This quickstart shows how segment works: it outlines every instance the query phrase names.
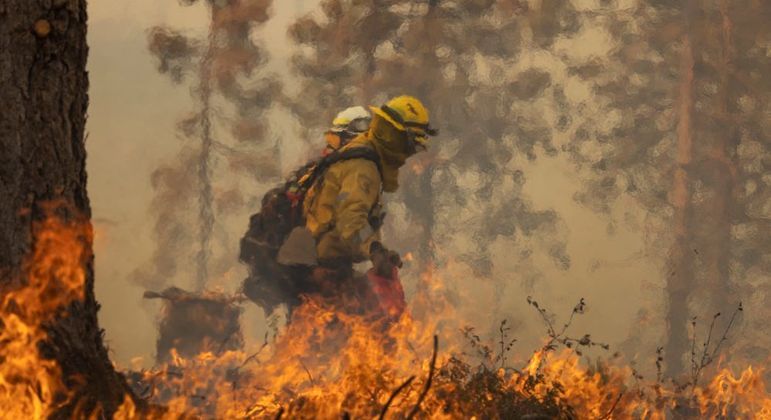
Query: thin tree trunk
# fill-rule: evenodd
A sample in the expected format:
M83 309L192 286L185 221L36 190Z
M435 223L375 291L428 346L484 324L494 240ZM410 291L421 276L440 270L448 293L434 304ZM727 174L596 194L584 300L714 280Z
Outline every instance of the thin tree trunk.
M63 200L79 215L90 219L90 207L86 189L84 129L88 98L86 27L87 19L85 0L49 2L26 0L3 0L0 4L0 137L0 279L4 286L21 275L21 262L32 251L32 223L45 217L43 204L52 200ZM78 300L68 305L66 316L58 319L48 330L49 342L44 346L45 353L58 362L64 375L64 384L74 392L71 403L57 413L55 417L70 417L75 409L90 411L99 406L109 415L123 399L127 389L122 376L115 372L102 341L102 332L97 323L97 305L94 294L93 258L84 266L86 274L84 300Z
M415 225L419 226L421 234L415 252L420 272L424 272L435 263L436 256L433 240L434 234L435 218L433 204L434 192L432 184L432 180L435 169L435 165L430 157L422 156L423 160L420 165L419 173L412 173L413 178L404 188L404 199L415 221ZM423 153L436 153L431 151Z
M672 377L682 373L682 357L687 347L688 339L687 329L688 315L688 300L693 283L693 257L691 247L691 233L689 227L691 194L690 190L688 168L691 162L693 145L691 121L693 105L693 84L694 74L693 70L694 62L690 36L687 29L683 36L681 56L681 77L679 93L679 120L677 130L677 149L676 166L670 198L674 211L674 242L670 251L666 290L668 302L666 360L667 373Z
M709 223L703 225L708 231L709 248L704 256L707 265L706 276L706 285L710 291L710 312L726 312L732 294L729 281L729 267L731 252L731 212L734 196L736 173L736 168L729 154L729 150L735 142L736 126L729 112L728 106L730 99L730 69L732 57L732 25L729 14L728 1L722 0L720 5L721 23L721 60L718 66L719 84L717 109L714 134L716 137L710 150L711 170L714 195L711 203Z
M200 116L201 144L197 170L199 185L199 248L196 258L197 268L195 290L200 291L204 289L208 278L208 262L211 254L210 245L214 219L212 207L213 202L211 176L211 152L213 143L212 134L212 68L215 52L215 20L221 8L213 4L209 7L211 15L207 49L202 59L199 75L199 92L201 104Z
M409 206L421 229L421 236L417 250L417 259L419 263L419 269L421 273L430 271L436 262L436 248L434 242L436 219L434 204L436 192L433 187L432 181L437 168L436 162L437 156L436 145L431 149L412 159L419 159L420 170L414 176L411 187L406 191L405 200ZM431 33L440 28L441 23L437 17L439 0L429 0L427 13L421 18L422 27L429 50L437 45L436 35ZM431 84L419 79L420 83L415 88L419 99L423 100L427 106L431 106L430 98L433 92ZM440 66L437 62L427 62L428 66L434 74L435 80L441 79ZM435 56L419 50L417 56L430 57L429 60L435 60ZM428 81L434 79L427 76ZM436 119L436 114L431 115ZM419 283L420 288L423 283Z

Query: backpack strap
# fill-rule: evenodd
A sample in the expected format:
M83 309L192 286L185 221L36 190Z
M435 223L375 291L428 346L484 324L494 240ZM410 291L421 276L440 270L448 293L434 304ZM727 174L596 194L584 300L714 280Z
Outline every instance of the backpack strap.
M363 159L374 162L382 179L382 169L380 161L380 157L376 151L369 147L354 147L351 148L333 152L323 158L305 174L302 178L298 180L298 185L303 192L310 188L326 171L330 167L334 164L344 160Z
M369 147L355 147L341 151L337 157L330 165L343 160L359 159L363 159L374 162L382 178L382 169L379 154L373 149Z

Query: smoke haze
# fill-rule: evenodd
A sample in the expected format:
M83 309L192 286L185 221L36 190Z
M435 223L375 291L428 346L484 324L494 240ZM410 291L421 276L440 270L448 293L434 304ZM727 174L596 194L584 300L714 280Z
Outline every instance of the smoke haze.
M88 146L89 187L96 229L96 293L102 305L100 319L117 362L126 365L139 356L146 367L153 360L159 305L141 298L144 289L172 286L195 289L200 238L200 117L209 111L213 122L209 173L212 205L206 287L235 292L246 272L237 262L237 243L266 189L323 147L321 133L336 111L351 105L378 104L392 94L409 93L425 100L441 133L425 156L414 157L401 173L401 192L388 197L386 243L417 258L401 274L408 297L419 287L418 275L432 264L447 287L462 319L490 337L501 319L508 319L523 350L535 349L543 334L543 326L525 300L529 295L562 316L583 296L590 310L574 324L651 369L656 347L666 343L667 289L677 207L672 193L682 118L683 10L635 1L443 1L422 3L393 1L378 9L374 2L322 1L274 1L265 16L256 12L268 4L212 20L205 1L184 8L175 2L107 0L90 5L91 91ZM731 281L749 281L755 294L768 289L768 257L757 255L768 232L768 152L768 121L750 123L741 136L740 161L754 188L746 198L747 218L729 234L741 235ZM201 57L207 56L209 31L221 24L233 43L220 42L211 56L213 75L208 81L215 97L202 99ZM734 101L748 110L734 111L757 121L768 115L768 90L757 81L760 94L745 93ZM697 123L702 126L719 71L697 73ZM261 341L268 324L261 312L247 303L243 319L247 344ZM714 167L692 167L694 196L715 194ZM760 58L771 42L769 34L760 32L755 39L735 38L748 56ZM729 312L732 301L718 307L697 295L689 313L708 320L715 310ZM720 27L719 8L706 5L699 25ZM693 243L710 244L720 232L700 230ZM702 40L703 62L719 55L718 47ZM736 342L757 341L744 326L736 332ZM757 311L746 325L757 325L766 312ZM715 219L712 214L694 214L694 223ZM734 288L733 300L752 293ZM693 43L708 37L694 29ZM764 297L755 297L754 307L764 307ZM705 258L700 276L711 271ZM769 67L757 58L758 72ZM769 357L756 349L755 359Z

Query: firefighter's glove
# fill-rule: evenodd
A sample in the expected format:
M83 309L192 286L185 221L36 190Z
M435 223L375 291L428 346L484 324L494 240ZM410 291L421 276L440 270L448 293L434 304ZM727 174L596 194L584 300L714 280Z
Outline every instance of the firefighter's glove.
M379 276L386 278L391 278L395 268L401 268L403 264L399 254L386 248L379 241L374 241L370 246L370 259L372 262L375 273Z

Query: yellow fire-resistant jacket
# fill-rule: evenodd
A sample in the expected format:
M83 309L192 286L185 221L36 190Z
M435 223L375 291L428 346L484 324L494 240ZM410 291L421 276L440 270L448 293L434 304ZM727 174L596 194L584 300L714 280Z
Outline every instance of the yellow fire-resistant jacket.
M381 177L377 166L374 162L364 159L352 159L342 161L332 165L326 172L321 180L309 191L304 204L306 226L316 241L318 259L322 262L328 259L345 258L357 262L367 260L370 243L378 238L378 232L371 227L369 221L372 212L379 212L378 205L381 193ZM359 147L368 147L360 142L356 142Z
M370 225L370 217L381 218L379 203L382 191L393 192L398 188L397 180L399 167L403 165L408 156L404 147L403 136L384 120L375 115L369 132L359 136L343 148L369 147L375 150L380 158L382 175L374 162L364 159L354 159L337 162L330 167L319 182L310 189L304 202L304 213L306 220L306 227L311 233L316 242L316 250L319 261L342 258L358 262L368 259L370 242L379 239L379 232Z

